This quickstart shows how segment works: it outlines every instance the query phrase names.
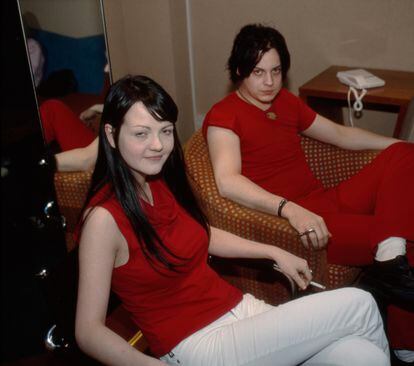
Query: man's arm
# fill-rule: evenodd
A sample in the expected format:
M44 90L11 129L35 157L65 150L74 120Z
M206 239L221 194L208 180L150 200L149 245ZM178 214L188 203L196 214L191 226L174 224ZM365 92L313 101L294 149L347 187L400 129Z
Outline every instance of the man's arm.
M79 148L59 153L55 155L57 167L57 171L83 171L92 170L96 162L98 151L98 146L99 140L97 136L92 143L87 146L83 148Z
M103 110L103 104L96 104L83 111L79 116L79 118L83 121L88 123L89 122L95 118L98 116L96 115L102 114Z
M241 158L239 137L235 133L228 129L210 126L207 132L207 138L210 156L213 168L215 179L220 195L247 207L261 211L273 215L277 215L278 206L283 197L278 196L265 190L241 174ZM288 202L284 207L282 212L282 216L288 219L290 224L300 233L310 228L315 229L317 237L312 236L312 247L319 248L326 246L330 234L322 218L306 209L292 202ZM306 237L302 237L303 243L307 248L308 244Z
M278 205L283 198L270 193L259 186L241 174L241 159L239 138L235 133L228 129L217 127L209 127L207 133L209 152L212 163L215 179L220 195L227 198L235 201L245 206L271 214L276 214Z
M305 135L314 139L334 145L344 149L355 150L361 150L365 149L372 150L383 150L392 144L400 141L400 140L393 138L382 136L363 129L341 125L333 122L323 116L317 115L314 121L309 128L302 132Z

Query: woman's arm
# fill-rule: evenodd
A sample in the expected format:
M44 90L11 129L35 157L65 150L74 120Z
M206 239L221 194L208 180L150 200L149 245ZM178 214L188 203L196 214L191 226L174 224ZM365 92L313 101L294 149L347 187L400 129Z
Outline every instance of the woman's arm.
M374 150L383 150L392 144L401 141L397 139L379 135L363 129L341 125L342 124L335 123L324 117L317 115L314 121L309 128L302 132L307 136L323 142L329 143L344 149L355 150L361 150L365 149Z
M59 153L55 155L56 163L58 171L85 171L92 170L96 162L98 151L99 138L97 137L87 146L83 148L79 148Z
M75 332L76 339L79 346L84 352L106 365L164 365L159 360L146 356L134 348L126 341L106 326L105 322L110 291L112 271L117 259L117 254L124 239L109 212L102 208L95 208L86 219L82 233L79 252L79 282Z
M242 238L228 232L212 227L211 231L209 249L210 254L222 257L237 258L260 258L273 260L278 264L282 272L291 277L297 283L300 288L304 289L308 286L312 276L307 263L304 259L298 257L280 248L273 246L252 241Z
M277 215L278 206L283 198L273 194L265 190L241 174L241 158L239 137L235 133L228 129L217 127L209 127L207 133L207 138L210 156L213 168L215 179L220 195L247 207L261 211L273 215ZM311 236L311 245L315 248L321 248L325 246L329 240L330 234L323 219L319 216L292 202L288 202L284 207L282 212L282 216L288 219L290 224L300 233L310 228L315 229L316 235ZM301 242L307 247L309 243L304 235Z

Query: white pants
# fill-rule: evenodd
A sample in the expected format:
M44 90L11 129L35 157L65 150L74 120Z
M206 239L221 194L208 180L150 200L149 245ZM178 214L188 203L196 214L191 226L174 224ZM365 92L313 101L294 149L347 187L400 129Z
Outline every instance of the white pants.
M390 365L388 345L379 313L372 296L366 292L355 288L344 288L303 297L276 307L267 304L247 294L237 306L219 319L180 342L171 352L160 359L170 365L193 366L252 366L325 365L377 366Z

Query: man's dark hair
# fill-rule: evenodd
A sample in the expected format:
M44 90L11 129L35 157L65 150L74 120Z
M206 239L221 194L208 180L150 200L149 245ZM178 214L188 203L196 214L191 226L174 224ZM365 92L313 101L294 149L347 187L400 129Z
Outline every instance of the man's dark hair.
M285 78L290 66L290 55L283 35L275 29L261 24L250 24L243 27L237 35L234 41L232 50L228 62L227 67L229 71L232 82L237 83L250 75L254 68L266 52L273 48L278 52L281 63L282 78Z

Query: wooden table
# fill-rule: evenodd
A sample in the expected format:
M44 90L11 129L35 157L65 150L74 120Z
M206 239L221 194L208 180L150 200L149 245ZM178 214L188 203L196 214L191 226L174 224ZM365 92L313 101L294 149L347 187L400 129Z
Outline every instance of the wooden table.
M378 109L396 111L398 115L397 121L394 130L393 136L398 137L400 133L409 102L414 96L414 72L397 71L377 69L370 69L364 68L384 80L386 84L382 87L369 89L363 100L364 104L369 104L371 109ZM305 102L309 102L309 98L322 98L340 101L347 101L348 86L340 83L336 76L337 71L356 69L359 67L332 66L327 69L303 85L299 89L299 95Z

